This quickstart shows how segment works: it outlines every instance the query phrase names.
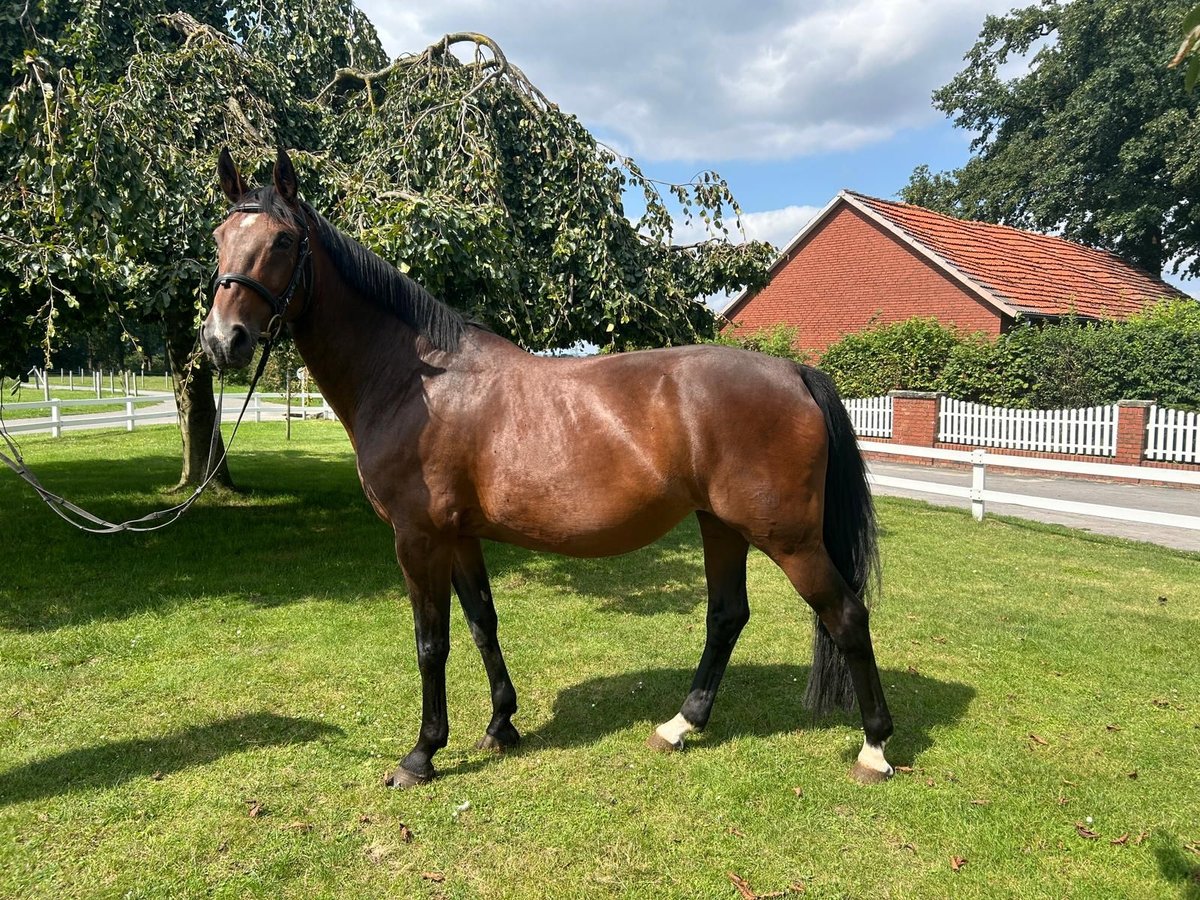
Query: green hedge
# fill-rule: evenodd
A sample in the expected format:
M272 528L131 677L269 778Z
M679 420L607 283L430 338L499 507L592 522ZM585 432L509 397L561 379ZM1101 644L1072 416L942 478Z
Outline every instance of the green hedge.
M931 318L914 318L899 323L875 326L842 338L817 358L815 363L833 377L844 397L878 396L896 389L942 391L955 398L995 405L1030 408L1057 408L1099 405L1122 399L1146 399L1177 408L1200 409L1200 304L1190 300L1164 301L1125 321L1092 322L1075 319L1044 325L1022 323L997 338L945 326ZM779 326L761 333L724 335L719 341L810 362L812 355L793 350L797 330Z

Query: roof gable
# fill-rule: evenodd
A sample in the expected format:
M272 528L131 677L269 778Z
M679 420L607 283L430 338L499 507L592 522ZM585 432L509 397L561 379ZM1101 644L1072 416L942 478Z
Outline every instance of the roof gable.
M1105 251L1091 249L1064 239L1000 225L956 219L916 206L874 198L843 190L798 233L769 268L771 276L795 254L807 237L817 230L842 203L849 204L1006 316L1053 316L1075 314L1091 318L1126 317L1144 308L1148 303L1166 297L1188 297L1183 291ZM736 314L753 293L746 290L721 311L726 318Z

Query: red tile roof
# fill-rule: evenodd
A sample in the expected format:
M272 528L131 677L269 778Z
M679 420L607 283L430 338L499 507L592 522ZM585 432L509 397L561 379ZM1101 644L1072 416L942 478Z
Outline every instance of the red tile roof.
M882 200L847 191L843 194L869 208L1000 300L1020 311L1037 315L1061 315L1073 312L1089 318L1121 318L1141 310L1147 303L1166 297L1187 297L1185 293L1109 252L1088 248L1064 239L1000 225L956 219L917 206Z

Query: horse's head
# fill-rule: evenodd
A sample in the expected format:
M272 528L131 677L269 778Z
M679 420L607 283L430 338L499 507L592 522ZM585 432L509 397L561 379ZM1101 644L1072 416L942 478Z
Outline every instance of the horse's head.
M201 328L201 344L209 358L218 369L241 368L250 363L256 343L264 335L274 336L282 325L297 313L288 306L310 266L307 223L297 198L297 176L286 151L278 151L272 187L250 192L227 149L221 151L217 170L222 189L233 205L224 221L213 233L218 247L218 265L211 308ZM306 293L312 284L299 289Z

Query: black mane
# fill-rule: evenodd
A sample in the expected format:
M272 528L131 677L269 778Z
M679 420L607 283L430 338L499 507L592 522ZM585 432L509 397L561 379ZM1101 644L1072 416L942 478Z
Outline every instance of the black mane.
M392 313L439 349L452 352L456 350L466 328L466 321L460 313L439 300L394 266L339 230L310 206L302 201L299 210L287 204L272 186L265 186L246 194L239 203L256 202L273 219L303 229L305 225L301 211L308 214L316 224L319 239L331 258L336 269L349 286L371 302Z

